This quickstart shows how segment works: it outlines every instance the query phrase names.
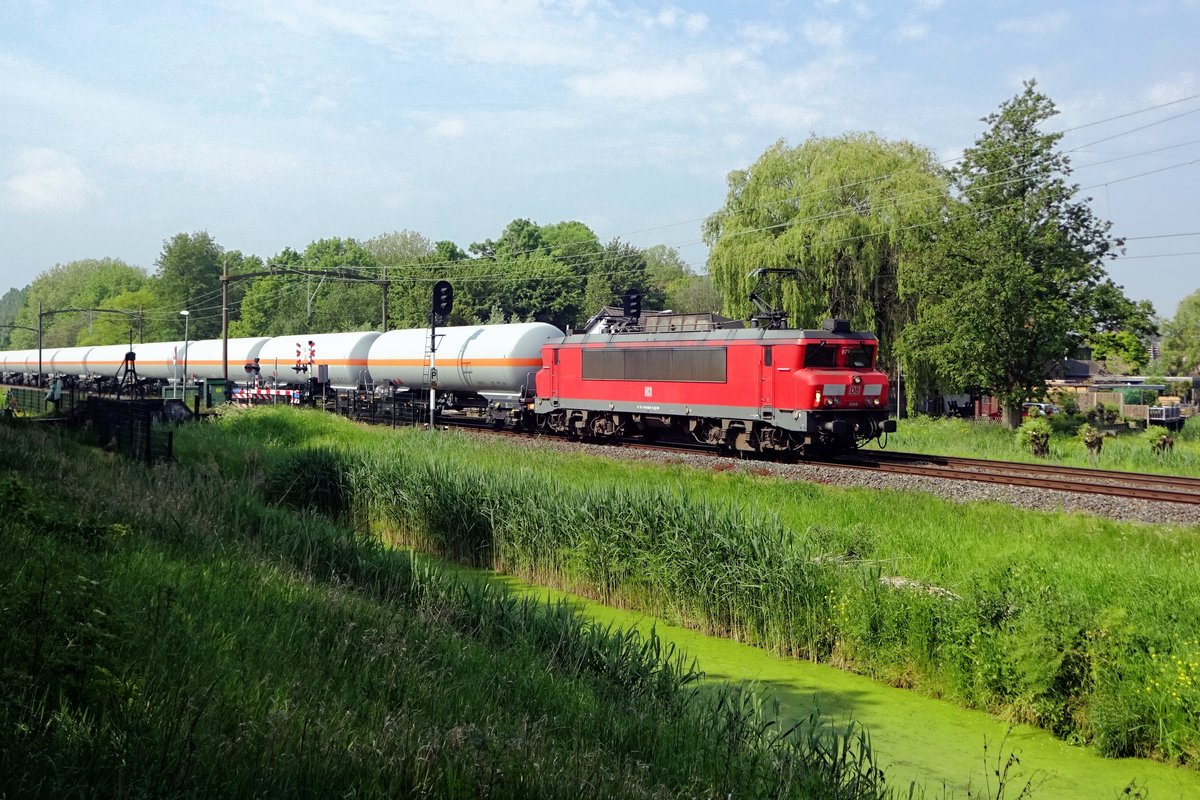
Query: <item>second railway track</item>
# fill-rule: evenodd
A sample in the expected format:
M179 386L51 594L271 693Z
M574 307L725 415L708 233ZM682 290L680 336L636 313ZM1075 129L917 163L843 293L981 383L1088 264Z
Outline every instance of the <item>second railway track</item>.
M1195 478L1054 465L884 451L860 450L852 456L821 460L813 462L854 468L955 480L965 480L1021 486L1043 489L1193 505L1200 505L1200 479Z

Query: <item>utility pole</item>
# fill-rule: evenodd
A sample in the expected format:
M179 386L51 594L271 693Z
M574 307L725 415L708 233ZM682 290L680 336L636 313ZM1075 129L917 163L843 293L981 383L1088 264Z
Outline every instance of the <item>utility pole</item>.
M42 361L43 355L43 312L42 301L39 299L38 308L37 337L38 343L38 385L40 388L43 372L43 365Z
M223 255L222 262L223 269L221 278L222 298L222 315L221 319L222 339L223 392L228 392L228 288L229 280L227 260Z
M382 288L382 313L381 332L386 333L388 329L388 299L390 283L387 278L387 268L384 264L382 274L382 280L380 284Z

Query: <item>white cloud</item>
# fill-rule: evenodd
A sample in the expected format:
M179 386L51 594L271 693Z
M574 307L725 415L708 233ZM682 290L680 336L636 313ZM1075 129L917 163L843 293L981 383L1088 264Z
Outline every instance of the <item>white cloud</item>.
M576 77L569 80L568 84L575 93L583 97L608 100L660 101L682 96L702 93L707 87L707 82L699 69L692 67L661 66L640 69L620 68L601 73Z
M20 152L14 160L13 173L4 183L4 205L23 211L38 212L54 212L75 211L84 207L90 197L97 193L95 186L71 156L49 148L29 148Z
M1192 72L1182 72L1170 78L1159 81L1150 86L1146 93L1147 99L1153 104L1159 104L1169 102L1193 95L1197 93L1197 74Z
M463 136L467 130L467 126L464 120L457 118L446 118L437 121L429 128L428 132L430 136L441 138L457 138Z
M808 133L823 115L817 110L811 107L794 103L778 102L767 102L749 106L747 110L751 119L758 123L767 125L798 138Z
M940 9L944 3L944 0L917 0L916 5L920 10L930 11Z
M325 95L318 95L310 104L308 108L309 113L314 114L319 114L337 109L338 105L337 101Z
M738 27L738 34L744 39L757 46L765 46L784 43L788 41L789 37L786 31L779 27L765 24L744 24Z
M480 63L525 66L579 66L593 61L595 20L587 2L556 6L533 0L450 2L442 0L412 0L401 5L381 0L345 1L323 4L314 0L259 0L230 6L305 36L349 36L386 48L405 57L418 52L434 52ZM673 22L680 15L673 9L663 12Z
M833 49L838 49L843 45L845 36L845 28L842 24L819 21L811 21L804 24L802 31L806 39L815 46Z
M1041 35L1058 32L1064 29L1070 21L1070 14L1060 11L1025 17L1012 18L999 22L998 29L1003 32L1036 35Z
M707 28L709 20L705 14L701 13L692 13L687 16L684 23L684 27L687 32L694 35L702 32Z
M922 23L910 23L900 26L897 30L896 35L902 41L919 41L927 38L929 31L929 25Z

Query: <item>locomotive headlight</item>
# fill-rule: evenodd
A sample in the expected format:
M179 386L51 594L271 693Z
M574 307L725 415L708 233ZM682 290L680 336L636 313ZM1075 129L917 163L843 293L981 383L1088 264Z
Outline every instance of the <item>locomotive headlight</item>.
M861 376L856 374L857 375L854 375L852 379L852 383L856 384L861 384L862 380Z
M822 394L820 390L816 390L815 396L814 405L820 406L822 398Z
M832 398L828 398L824 401L827 407L832 407L834 404L834 399Z

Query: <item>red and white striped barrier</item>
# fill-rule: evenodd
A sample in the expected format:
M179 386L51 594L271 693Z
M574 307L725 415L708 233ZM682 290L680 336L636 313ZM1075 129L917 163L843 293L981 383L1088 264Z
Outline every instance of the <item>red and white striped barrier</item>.
M234 403L249 403L265 401L276 402L276 398L285 398L290 404L299 405L301 401L301 391L292 389L250 388L234 387L231 394L230 401Z

